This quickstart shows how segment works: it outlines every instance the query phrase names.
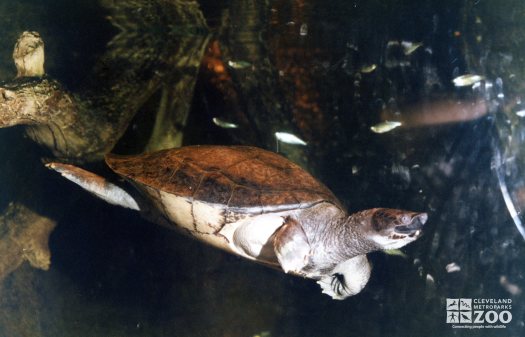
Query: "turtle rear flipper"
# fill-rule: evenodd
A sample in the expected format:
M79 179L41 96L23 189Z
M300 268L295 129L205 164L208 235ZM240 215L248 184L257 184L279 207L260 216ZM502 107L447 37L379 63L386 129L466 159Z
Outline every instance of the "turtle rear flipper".
M69 164L57 163L52 162L45 165L49 168L58 172L67 179L75 183L96 196L111 204L139 211L140 209L135 199L126 191L120 187L95 174L77 167Z
M347 260L337 265L330 274L316 282L322 287L322 292L332 297L332 299L342 300L350 296L352 296L360 292L367 283L371 272L371 267L365 255L360 255Z

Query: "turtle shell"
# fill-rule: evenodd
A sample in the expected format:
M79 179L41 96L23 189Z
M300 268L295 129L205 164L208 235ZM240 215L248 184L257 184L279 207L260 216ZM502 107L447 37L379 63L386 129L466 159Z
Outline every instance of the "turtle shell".
M189 146L133 156L123 156L111 154L106 156L107 165L118 174L137 184L142 185L177 196L189 198L193 200L222 205L237 212L260 213L290 210L296 208L306 208L323 201L332 203L340 207L340 203L331 191L300 167L287 159L275 153L257 148L244 146Z

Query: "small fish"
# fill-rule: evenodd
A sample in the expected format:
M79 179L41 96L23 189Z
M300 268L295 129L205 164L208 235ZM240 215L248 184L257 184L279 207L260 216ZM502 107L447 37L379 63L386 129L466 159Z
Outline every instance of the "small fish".
M216 117L215 116L212 120L214 124L222 128L227 129L234 129L240 127L236 124L224 121Z
M401 44L402 48L403 46L403 51L406 56L410 55L420 47L424 45L422 43L418 43L407 41L402 41Z
M285 143L296 145L301 145L306 147L307 143L295 135L290 133L282 132L275 132L275 137L276 137L278 141Z
M431 274L427 274L426 277L426 284L429 285L433 285L435 284L435 280L433 276Z
M449 273L457 272L461 271L461 267L457 264L454 262L447 264L445 268L448 274Z
M387 42L387 48L390 48L394 46L399 46L399 41L393 40L391 40Z
M372 65L367 65L362 67L360 70L361 73L365 73L365 74L373 72L377 67L377 65L375 64L370 64Z
M500 277L500 285L507 291L511 294L515 296L517 296L521 295L522 291L522 289L517 285L509 282L506 276L502 275Z
M459 87L470 86L485 79L483 76L472 74L465 74L467 75L462 75L457 77L453 79L453 82L456 87Z
M390 131L402 125L402 123L397 121L389 121L387 120L372 126L370 128L373 132L378 133L385 133Z
M302 36L306 36L308 33L308 27L306 23L302 23L304 24L301 24L300 29L300 35Z
M401 47L403 52L405 56L407 56L411 54L423 45L424 44L419 42L403 41L400 42L396 40L391 40L387 42L387 49L389 49L395 47Z
M228 62L228 66L234 69L243 69L249 67L253 65L249 62L245 61L235 61L229 60Z
M516 112L517 117L518 116L523 118L524 116L525 118L525 109L523 109Z

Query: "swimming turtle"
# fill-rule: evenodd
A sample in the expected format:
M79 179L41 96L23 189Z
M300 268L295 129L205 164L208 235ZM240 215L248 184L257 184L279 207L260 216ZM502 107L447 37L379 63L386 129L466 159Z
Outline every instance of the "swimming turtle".
M371 268L365 254L377 250L399 248L417 239L427 218L427 214L393 209L375 208L348 215L341 203L329 189L297 165L278 154L257 148L244 146L189 146L133 156L106 155L106 163L115 172L126 179L128 185L118 186L101 177L69 164L51 163L47 165L79 185L111 203L140 211L153 222L181 230L193 237L229 252L266 265L279 268L288 273L316 280L325 293L336 299L342 299L360 292L369 280Z

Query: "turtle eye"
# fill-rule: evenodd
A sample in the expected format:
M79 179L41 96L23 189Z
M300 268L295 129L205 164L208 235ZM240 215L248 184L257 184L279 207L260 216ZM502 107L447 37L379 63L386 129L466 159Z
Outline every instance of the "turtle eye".
M409 215L405 214L403 215L402 215L400 219L403 224L409 224L411 221L411 217Z

